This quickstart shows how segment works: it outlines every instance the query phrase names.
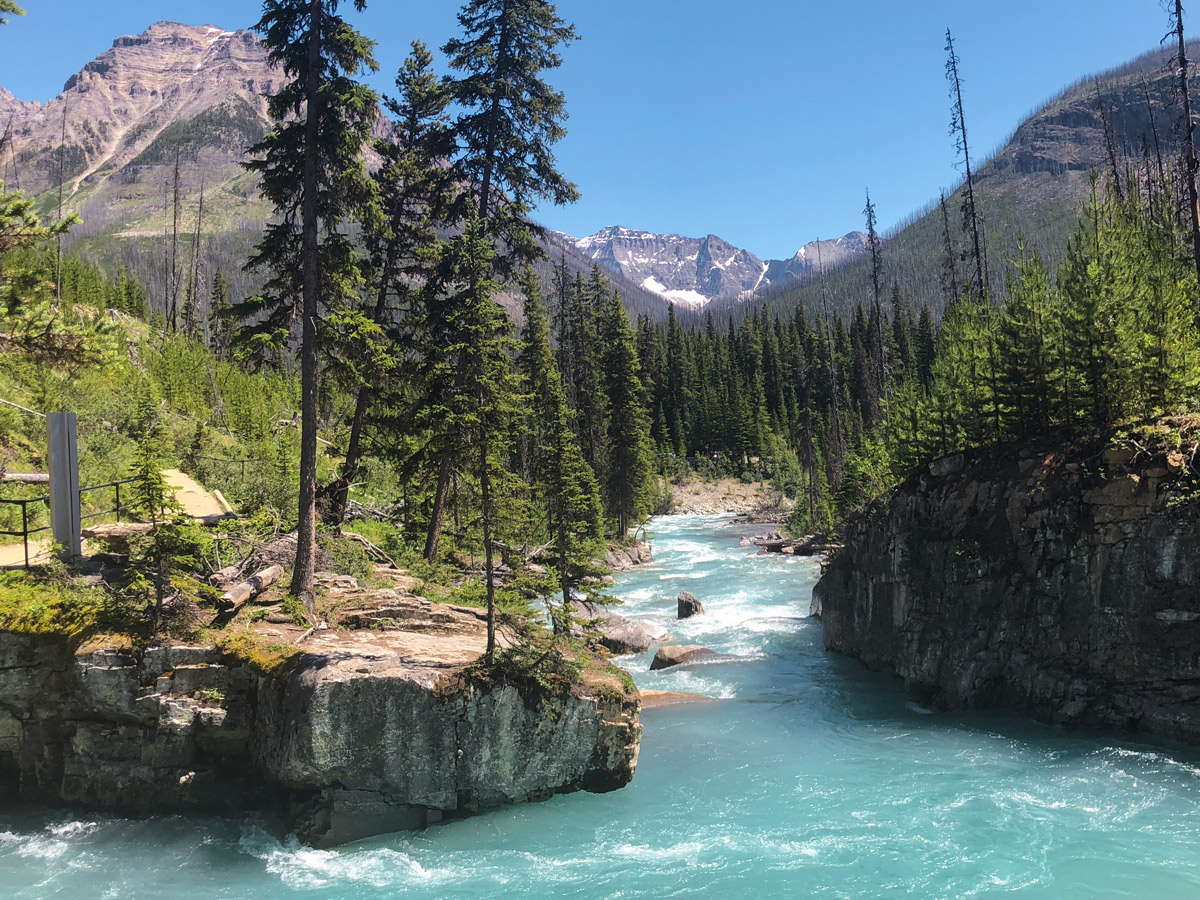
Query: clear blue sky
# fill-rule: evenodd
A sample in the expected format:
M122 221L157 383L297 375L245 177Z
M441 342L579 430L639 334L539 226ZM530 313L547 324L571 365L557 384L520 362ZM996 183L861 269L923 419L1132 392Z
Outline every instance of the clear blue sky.
M962 60L967 121L976 155L995 149L1027 113L1067 83L1156 47L1168 26L1159 0L858 0L854 2L792 0L560 0L559 10L582 34L551 79L568 96L569 135L557 148L562 170L581 187L582 199L572 207L539 209L538 218L552 228L583 236L610 224L696 236L715 233L764 257L785 257L814 237L831 237L861 227L865 188L869 186L884 228L901 219L956 180L943 63L944 29L952 28ZM259 3L233 0L23 0L29 14L0 31L0 84L23 99L49 100L75 70L109 47L114 36L139 32L156 20L248 28L258 17ZM371 0L364 16L354 14L350 15L379 46L379 87L386 88L414 37L438 48L456 29L456 0ZM1200 3L1191 32L1200 36Z

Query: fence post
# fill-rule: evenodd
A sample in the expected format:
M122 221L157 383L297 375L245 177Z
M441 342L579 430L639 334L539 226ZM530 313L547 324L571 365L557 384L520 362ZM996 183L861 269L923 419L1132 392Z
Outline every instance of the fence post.
M81 511L77 442L77 421L75 413L52 413L47 418L52 530L54 542L60 546L63 558L70 561L82 556Z

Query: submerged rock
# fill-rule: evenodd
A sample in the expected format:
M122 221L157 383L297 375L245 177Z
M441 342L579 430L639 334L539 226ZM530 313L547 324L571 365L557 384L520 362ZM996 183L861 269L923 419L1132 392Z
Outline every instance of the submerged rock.
M677 599L677 619L685 619L697 615L704 614L703 606L697 598L689 592L684 591L680 593Z
M668 645L658 649L650 665L650 671L659 670L691 662L715 658L719 656L716 652L700 645Z
M1200 743L1200 513L1192 501L1177 450L1139 459L1091 445L1019 453L1012 447L954 457L911 479L890 497L879 501L845 527L846 549L835 557L814 592L813 614L822 617L826 647L861 658L870 667L897 672L920 702L944 708L1008 707L1051 721L1133 729ZM1104 468L1077 465L1077 459L1104 459Z

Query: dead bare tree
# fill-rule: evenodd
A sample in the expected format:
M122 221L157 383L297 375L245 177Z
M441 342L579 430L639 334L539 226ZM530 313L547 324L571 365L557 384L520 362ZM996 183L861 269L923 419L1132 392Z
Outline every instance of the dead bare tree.
M956 149L962 156L965 173L965 181L962 208L963 227L972 243L975 274L974 286L979 300L985 299L990 292L985 274L986 266L982 244L980 227L963 105L960 72L960 60L956 53L951 32L947 28L945 49L948 55L946 65L946 76L950 84L950 94L952 101L952 119L949 132L955 137Z

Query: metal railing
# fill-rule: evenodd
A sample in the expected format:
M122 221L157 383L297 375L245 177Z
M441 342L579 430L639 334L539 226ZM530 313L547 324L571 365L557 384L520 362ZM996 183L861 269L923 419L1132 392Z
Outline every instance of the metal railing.
M131 484L138 479L126 479L126 480L82 488L79 490L80 500L80 505L82 509L82 499L84 494L103 490L110 488L114 489L115 495L115 504L112 508L81 517L80 522L115 514L117 522L120 522L121 511L127 511L128 507L121 504L121 486Z
M51 530L51 524L30 529L29 505L43 503L50 504L50 496L43 496L26 499L0 499L0 505L21 506L21 531L0 530L0 536L21 537L23 545L25 567L29 569L31 561L29 546L30 537ZM128 479L79 489L81 509L83 495L109 489L114 490L114 506L80 517L82 522L115 514L117 523L121 521L121 514L128 511L129 507L121 502L121 487L132 483L137 479Z
M225 463L237 466L240 466L240 478L244 481L246 477L246 464L250 464L267 462L266 460L258 459L239 459L219 457L203 456L193 456L192 459L212 462Z
M21 509L22 527L21 531L0 530L0 535L21 537L23 542L25 567L29 568L30 564L29 543L29 537L45 531L49 531L51 526L48 525L33 529L29 529L28 505L38 503L45 503L49 505L50 497L48 496L17 500L7 499L0 499L0 504L7 505L19 505Z

